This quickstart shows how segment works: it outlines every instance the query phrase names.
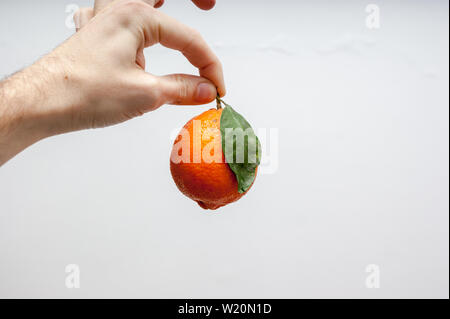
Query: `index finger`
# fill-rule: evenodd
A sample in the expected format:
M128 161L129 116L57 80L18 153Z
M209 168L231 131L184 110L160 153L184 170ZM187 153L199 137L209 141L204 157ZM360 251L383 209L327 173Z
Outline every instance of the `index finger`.
M147 40L146 47L158 42L166 47L179 51L187 58L190 63L199 69L200 76L209 79L217 86L218 92L221 97L226 94L222 65L218 58L200 34L200 33L155 9L148 7L148 10L143 10L144 16L144 26L146 33L152 38Z

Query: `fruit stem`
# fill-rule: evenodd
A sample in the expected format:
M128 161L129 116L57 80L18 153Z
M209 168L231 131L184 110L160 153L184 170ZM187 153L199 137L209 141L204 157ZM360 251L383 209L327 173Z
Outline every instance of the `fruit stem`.
M216 98L217 104L217 109L221 109L222 108L222 104L226 105L224 106L229 106L230 108L230 105L225 102L225 101L221 99L219 95L218 94Z
M222 108L221 100L219 95L219 93L216 98L217 106L216 105L217 110L223 109Z

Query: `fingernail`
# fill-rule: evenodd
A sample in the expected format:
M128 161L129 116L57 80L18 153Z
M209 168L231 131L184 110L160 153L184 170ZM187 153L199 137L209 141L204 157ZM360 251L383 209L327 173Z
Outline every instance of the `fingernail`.
M216 89L212 84L206 83L200 83L197 88L196 96L195 98L197 102L202 103L210 102L210 101L214 100L217 94Z

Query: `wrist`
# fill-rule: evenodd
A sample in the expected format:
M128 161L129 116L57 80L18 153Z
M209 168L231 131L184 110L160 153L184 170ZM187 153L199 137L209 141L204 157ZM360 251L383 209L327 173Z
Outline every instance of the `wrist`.
M24 149L40 140L53 135L63 133L67 126L65 122L67 117L65 113L68 105L74 103L72 90L68 90L71 86L67 72L61 67L65 63L57 63L56 58L47 56L31 66L15 74L0 84L0 166L5 162Z
M30 107L35 107L36 94L30 89L30 85L26 81L26 70L18 73L1 83L0 88L0 165L1 165L24 149L38 141L46 137L34 117ZM23 95L26 91L27 96Z

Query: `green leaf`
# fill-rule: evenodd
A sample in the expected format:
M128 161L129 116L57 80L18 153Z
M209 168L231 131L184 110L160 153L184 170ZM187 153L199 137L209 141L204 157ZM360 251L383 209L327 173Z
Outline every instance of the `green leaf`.
M222 147L226 161L238 180L238 189L239 193L244 193L249 189L256 177L256 168L260 165L261 149L261 145L255 133L250 125L243 116L238 113L229 105L222 101L226 106L222 112L220 123L220 128L222 139Z

